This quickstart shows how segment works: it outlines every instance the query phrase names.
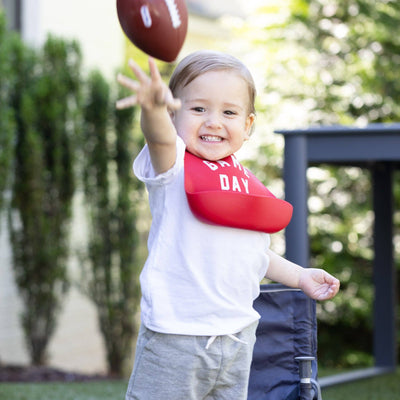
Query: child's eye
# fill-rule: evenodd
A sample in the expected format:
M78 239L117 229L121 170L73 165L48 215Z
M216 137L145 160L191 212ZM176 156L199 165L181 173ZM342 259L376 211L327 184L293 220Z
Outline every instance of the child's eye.
M205 111L206 110L202 107L193 107L192 110L196 112L201 113Z
M224 114L231 116L236 115L237 113L231 110L227 110L223 112L226 113Z

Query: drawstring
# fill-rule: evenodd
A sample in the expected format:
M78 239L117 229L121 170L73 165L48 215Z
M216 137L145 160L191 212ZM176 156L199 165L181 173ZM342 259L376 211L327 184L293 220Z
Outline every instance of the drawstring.
M248 343L240 339L232 334L227 334L229 335L225 335L234 341L240 343L247 345ZM214 342L218 336L210 336L208 340L205 349L208 350L209 348Z
M209 348L215 340L218 337L216 336L212 336L208 339L205 349L208 350Z

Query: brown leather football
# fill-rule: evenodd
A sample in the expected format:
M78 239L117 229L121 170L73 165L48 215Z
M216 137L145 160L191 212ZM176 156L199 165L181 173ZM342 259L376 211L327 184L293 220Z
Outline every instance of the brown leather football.
M174 61L178 55L183 45L186 36L188 23L188 14L185 0L117 0L117 10L119 21L124 32L131 42L137 47L149 55L158 59L168 62Z

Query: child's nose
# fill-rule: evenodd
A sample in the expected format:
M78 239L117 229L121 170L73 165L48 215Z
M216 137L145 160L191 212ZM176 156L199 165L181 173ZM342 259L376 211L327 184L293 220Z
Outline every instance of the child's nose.
M223 126L219 117L216 113L213 113L208 115L205 123L206 127L210 129L219 129Z

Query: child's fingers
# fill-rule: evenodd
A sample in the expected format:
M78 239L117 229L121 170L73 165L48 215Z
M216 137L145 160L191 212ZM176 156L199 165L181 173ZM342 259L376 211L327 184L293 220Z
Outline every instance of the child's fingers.
M333 294L334 297L338 292L340 288L340 282L339 280L335 280L337 281L335 282L331 285L331 290Z
M162 86L157 92L155 97L155 101L158 106L166 106L168 107L170 111L174 111L180 108L181 106L181 102L179 99L175 99L167 86Z
M128 63L134 74L136 75L137 81L134 80L122 74L117 74L117 80L120 84L136 93L135 95L116 101L116 108L121 109L130 107L139 104L146 108L150 108L154 106L167 106L171 112L181 108L181 101L174 98L167 85L163 83L161 76L154 59L149 57L150 78L131 58Z
M119 109L123 109L131 107L136 105L137 103L137 96L135 95L134 95L118 100L116 103L116 108Z
M137 78L138 78L139 82L144 83L149 81L150 79L146 73L140 68L138 64L137 64L131 59L129 59L128 64L131 69Z
M172 101L168 102L167 104L168 108L172 111L175 111L181 108L181 101L178 99L173 98Z
M121 74L118 74L117 77L117 82L121 84L123 86L131 90L136 92L140 87L140 83L129 78Z
M327 276L325 279L326 281L330 286L333 292L334 290L336 294L340 287L340 282L338 279L331 275L327 273L326 272Z
M165 102L170 111L175 111L181 108L181 100L179 99L174 98L170 90L168 90L165 100Z
M149 63L150 75L152 80L156 82L160 82L162 80L161 76L154 59L151 57L150 56L148 61Z

